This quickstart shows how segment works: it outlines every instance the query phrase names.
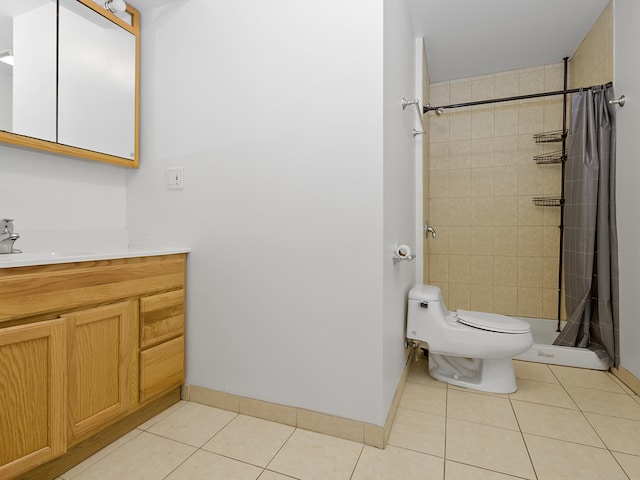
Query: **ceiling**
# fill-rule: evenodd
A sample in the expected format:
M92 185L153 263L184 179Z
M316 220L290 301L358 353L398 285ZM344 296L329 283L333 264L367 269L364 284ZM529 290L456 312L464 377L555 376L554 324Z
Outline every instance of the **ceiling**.
M566 56L571 57L610 0L408 0L410 8L415 34L424 37L431 83L436 82L559 62ZM130 0L131 5L143 12L153 8L185 0ZM23 6L34 0L22 0L14 3ZM0 28L0 33L10 29ZM93 0L99 3L103 0Z
M436 82L560 62L566 56L571 57L610 0L409 0L415 35L424 37L427 53L430 81ZM142 11L182 0L129 0L132 5Z
M559 62L566 56L571 57L610 0L409 0L415 34L424 37L427 53L429 72L431 83Z

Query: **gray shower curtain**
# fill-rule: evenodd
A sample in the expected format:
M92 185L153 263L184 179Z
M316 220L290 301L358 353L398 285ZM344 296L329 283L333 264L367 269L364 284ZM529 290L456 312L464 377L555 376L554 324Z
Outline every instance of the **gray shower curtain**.
M612 86L575 93L572 100L572 118L565 181L564 262L565 297L568 322L553 344L588 348L595 351L601 359L616 367L619 363L619 331L618 274L615 187L615 106L608 103L614 98Z

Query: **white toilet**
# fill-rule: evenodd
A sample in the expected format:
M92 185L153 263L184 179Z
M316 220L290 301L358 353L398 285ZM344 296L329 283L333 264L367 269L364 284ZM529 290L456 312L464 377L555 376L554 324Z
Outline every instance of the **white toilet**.
M518 390L511 358L531 348L533 341L529 323L520 319L497 314L460 310L450 313L444 304L439 287L427 285L416 285L409 291L407 329L407 338L424 345L429 350L429 373L433 378L455 385L483 391L498 393L511 393Z

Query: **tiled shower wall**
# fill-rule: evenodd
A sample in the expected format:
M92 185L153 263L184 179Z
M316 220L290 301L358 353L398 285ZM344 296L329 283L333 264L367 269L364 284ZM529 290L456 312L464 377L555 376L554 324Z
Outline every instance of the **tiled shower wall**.
M604 84L613 80L613 6L610 2L572 57L570 63L571 79L570 88L576 88L593 85Z
M437 229L437 238L428 240L429 260L428 282L441 287L444 299L450 310L461 308L529 317L556 318L558 296L559 208L534 206L532 196L561 194L561 165L537 165L532 158L539 154L559 150L560 144L543 145L534 143L533 134L562 129L562 96L537 99L447 110L439 117L432 113L427 114L430 136L429 186L429 223ZM430 98L431 104L440 105L563 89L563 67L561 63L431 84Z

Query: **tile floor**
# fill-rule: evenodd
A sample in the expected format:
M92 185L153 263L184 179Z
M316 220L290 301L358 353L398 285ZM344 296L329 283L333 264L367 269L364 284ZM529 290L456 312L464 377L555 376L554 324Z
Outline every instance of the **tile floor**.
M412 365L386 449L382 450L362 444L189 402L181 402L154 418L60 477L65 480L192 480L196 479L269 480L374 480L434 479L445 480L572 479L640 479L640 400L610 373L514 361L520 390L510 395L484 394L447 385L430 378L426 371L426 360Z

